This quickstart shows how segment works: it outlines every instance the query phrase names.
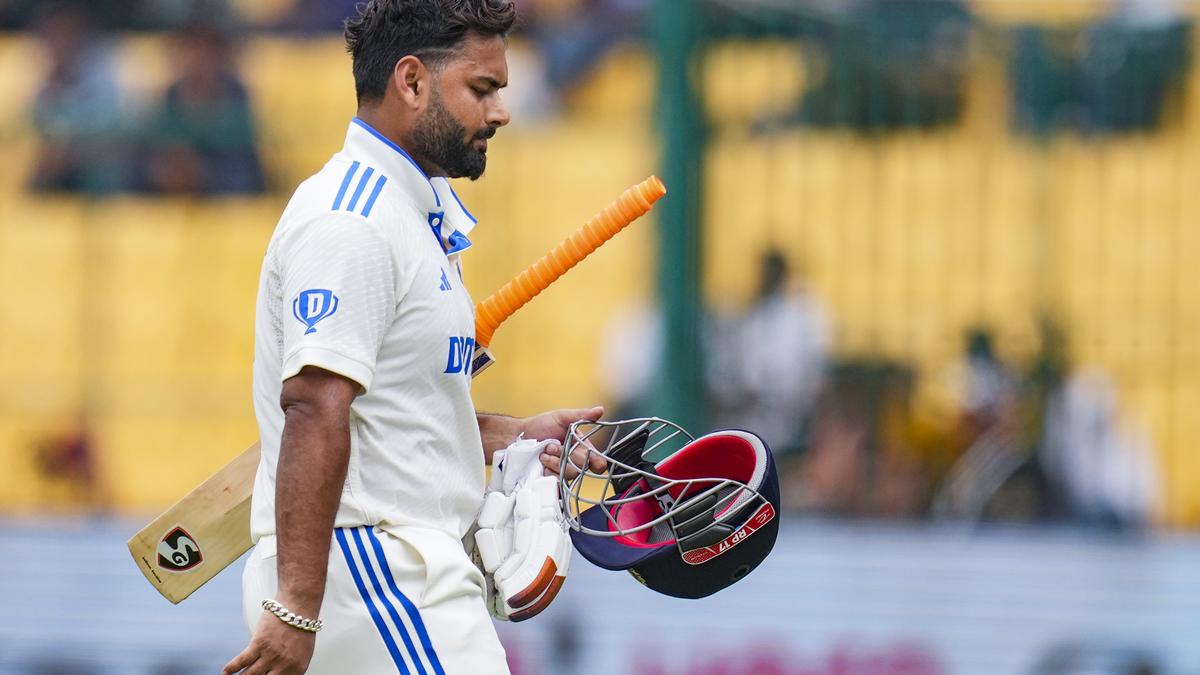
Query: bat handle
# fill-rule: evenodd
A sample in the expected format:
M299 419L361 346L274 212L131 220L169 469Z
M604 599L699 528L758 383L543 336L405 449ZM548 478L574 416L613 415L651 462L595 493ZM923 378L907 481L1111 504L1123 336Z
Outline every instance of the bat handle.
M667 192L660 178L652 176L642 182L629 188L613 202L552 250L476 307L476 342L484 347L488 346L497 327L518 309L624 228L650 210L654 203Z
M485 346L478 346L473 354L471 366L471 374L472 378L480 374L484 370L494 364L496 360L489 348Z

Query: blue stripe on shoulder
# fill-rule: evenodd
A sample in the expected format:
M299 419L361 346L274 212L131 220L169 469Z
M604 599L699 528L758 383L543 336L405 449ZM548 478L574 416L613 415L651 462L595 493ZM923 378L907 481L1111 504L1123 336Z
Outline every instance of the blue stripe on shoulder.
M333 203L332 210L340 210L342 201L349 186L360 166L359 161L354 161L349 168L343 180Z
M395 664L402 675L411 675L390 632L378 610L373 603L360 574L351 552L343 529L337 527L335 534L352 577L359 592ZM365 557L363 562L369 562Z
M365 217L369 217L375 203L383 188L387 181L387 176L381 174L376 182L374 187L363 209L362 214Z
M367 167L356 188L346 209L352 212L356 210L356 207L371 177L374 173L374 168Z
M388 586L391 591L404 607L416 630L421 643L432 667L437 675L446 675L442 667L432 644L431 639L417 608L399 589L391 572L381 545L373 531L369 527L366 531Z

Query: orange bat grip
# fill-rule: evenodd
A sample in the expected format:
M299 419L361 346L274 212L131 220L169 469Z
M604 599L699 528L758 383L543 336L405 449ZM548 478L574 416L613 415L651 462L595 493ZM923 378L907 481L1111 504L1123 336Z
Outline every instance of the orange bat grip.
M615 201L592 218L573 234L511 281L476 306L476 343L484 347L488 346L497 327L517 310L620 231L650 210L654 203L666 193L666 188L659 178L653 176L626 190Z

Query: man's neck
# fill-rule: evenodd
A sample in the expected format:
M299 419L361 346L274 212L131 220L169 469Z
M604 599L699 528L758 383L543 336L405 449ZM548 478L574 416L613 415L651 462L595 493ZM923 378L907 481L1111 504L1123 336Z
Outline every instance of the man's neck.
M428 177L445 176L445 171L418 153L412 151L411 145L408 141L408 130L404 125L391 121L399 117L388 115L376 107L365 108L360 106L356 116L390 141L404 150Z

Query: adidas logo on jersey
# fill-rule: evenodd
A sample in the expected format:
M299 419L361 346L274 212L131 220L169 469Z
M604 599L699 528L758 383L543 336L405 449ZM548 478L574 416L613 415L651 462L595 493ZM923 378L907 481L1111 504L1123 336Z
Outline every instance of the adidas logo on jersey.
M452 290L452 287L446 273L444 269L441 269L441 283L439 286L439 290L444 292Z

